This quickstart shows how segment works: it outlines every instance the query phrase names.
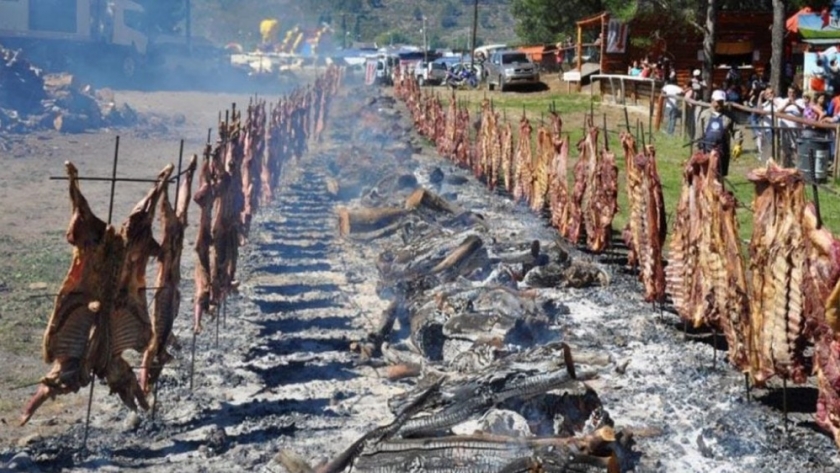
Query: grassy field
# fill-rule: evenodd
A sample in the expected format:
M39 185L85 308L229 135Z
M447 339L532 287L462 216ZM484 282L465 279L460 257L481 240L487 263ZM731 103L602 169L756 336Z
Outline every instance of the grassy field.
M623 229L629 211L627 201L622 149L619 140L619 132L625 128L627 122L622 108L608 104L601 104L597 93L591 101L589 93L566 93L565 88L555 82L549 91L525 93L503 93L480 90L458 92L458 99L469 106L472 115L484 98L489 98L504 118L516 124L524 112L531 122L534 129L533 139L536 140L536 129L552 107L558 111L564 123L563 132L569 134L572 144L577 143L583 136L583 125L587 114L594 113L596 126L603 128L605 116L609 139L609 149L617 154L617 162L619 166L619 201L620 211L614 222L614 229ZM644 142L654 144L667 213L670 223L677 204L682 184L682 170L690 154L690 147L686 146L686 140L678 136L669 136L663 131L649 132L648 117L637 112L630 112L629 117L631 132L636 133L637 129L645 129ZM730 165L728 183L740 204L738 213L741 239L748 241L752 233L753 221L750 208L754 193L754 185L745 178L749 171L762 166L756 158L755 148L750 132L744 131L744 155ZM836 182L829 182L819 193L820 210L824 224L836 235L840 235L840 185ZM571 180L571 169L576 160L576 151L572 148L569 165ZM813 200L813 193L809 185L807 195L808 200ZM447 96L443 89L439 89L443 99ZM603 147L603 134L599 141Z

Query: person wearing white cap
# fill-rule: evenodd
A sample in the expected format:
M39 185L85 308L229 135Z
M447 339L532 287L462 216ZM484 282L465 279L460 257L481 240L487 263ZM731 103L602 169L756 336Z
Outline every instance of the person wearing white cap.
M711 106L700 113L695 132L694 142L698 150L705 152L716 150L720 156L718 163L718 173L722 178L728 174L730 159L737 159L741 154L743 138L741 131L735 127L735 123L731 116L724 110L724 103L726 99L726 93L720 89L713 91L711 98Z
M703 80L701 72L699 69L694 69L689 84L690 92L687 92L687 96L694 100L705 100L704 96L707 86L706 82ZM687 105L686 122L686 126L689 136L693 137L696 132L696 126L697 118L700 108L694 105Z

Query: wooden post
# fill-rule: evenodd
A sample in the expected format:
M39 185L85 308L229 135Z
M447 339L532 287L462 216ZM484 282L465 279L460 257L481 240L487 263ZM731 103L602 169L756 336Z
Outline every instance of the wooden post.
M580 79L577 85L577 92L580 92L582 89L582 28L579 24L577 27L577 69L580 73Z
M834 179L840 178L840 126L835 126L835 151L834 156L833 175Z

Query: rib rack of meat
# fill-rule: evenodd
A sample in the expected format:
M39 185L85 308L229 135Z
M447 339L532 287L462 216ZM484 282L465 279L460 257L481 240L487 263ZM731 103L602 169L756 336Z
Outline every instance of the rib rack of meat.
M781 168L771 160L765 168L749 172L748 177L755 185L756 193L753 203L754 224L750 247L749 269L751 282L749 297L751 305L751 318L753 330L751 343L752 371L754 381L760 385L775 374L799 383L805 382L807 375L804 366L804 353L806 339L804 335L805 323L803 292L807 255L802 222L805 207L804 184L801 174L797 170Z
M501 155L501 171L502 179L505 189L512 194L514 186L514 173L515 167L512 128L509 122L505 121L499 132L499 136Z
M806 264L807 268L803 291L810 296L805 298L804 306L806 315L807 333L814 346L814 368L817 376L818 398L817 402L816 423L833 437L838 447L840 447L840 338L838 328L838 310L840 310L840 242L824 227L819 224L815 208L812 204L807 204L803 214L803 225L807 255Z
M122 357L122 353L129 349L142 354L150 342L152 334L151 325L146 298L146 267L151 256L159 254L160 246L153 238L152 229L155 211L159 199L166 187L174 166L169 164L160 172L157 183L141 201L137 204L121 227L121 234L126 243L126 255L121 271L117 296L114 309L107 319L107 324L99 324L94 327L93 338L101 337L107 339L109 345L107 369L104 373L100 370L95 371L98 376L105 377L112 393L117 393L125 404L132 409L136 409L135 401L144 409L149 409L146 399L130 366ZM102 347L108 346L103 342Z
M549 169L549 204L552 224L563 236L566 232L565 228L569 220L570 200L568 189L568 161L569 145L568 140L561 137L562 122L557 114L552 114L552 139L553 154Z
M187 213L190 200L193 176L197 165L197 156L193 156L184 176L184 180L178 193L177 209L173 209L165 187L161 198L160 213L161 234L160 251L157 256L158 266L151 316L152 334L151 340L143 356L140 379L140 386L148 394L160 375L163 367L172 357L166 350L166 343L172 333L173 323L179 312L181 293L179 288L181 276L180 266L183 247L184 232L187 225Z
M69 227L66 233L67 241L74 247L71 266L56 297L53 312L50 317L43 341L43 357L45 362L53 364L50 372L41 379L39 388L25 408L20 423L24 425L45 400L63 394L76 392L91 381L90 375L95 366L107 365L107 358L100 360L89 356L98 344L89 337L95 323L109 315L113 310L118 287L118 281L126 250L125 241L115 229L94 215L80 189L77 168L68 161L65 165L69 180L69 189L72 211Z
M528 119L523 115L520 120L519 134L518 138L516 151L513 160L514 170L513 197L515 201L519 201L523 199L529 199L531 195L533 182L532 173L532 168L533 164L531 144L532 138L532 128Z
M590 174L587 186L592 192L587 205L584 209L584 222L589 250L598 253L602 252L609 246L612 233L612 221L618 210L617 198L618 194L618 170L616 165L614 153L602 150L596 154L599 158L596 164L594 174Z
M564 236L572 242L577 243L582 233L586 233L587 245L590 250L597 253L606 249L610 242L612 221L618 210L617 201L617 170L614 154L604 150L600 152L597 148L598 136L598 128L590 126L589 130L579 145L581 156L574 169L575 184L572 199L572 206L569 212L569 219Z
M708 157L699 151L691 156L683 171L683 180L680 198L677 206L668 255L669 263L665 271L667 293L671 295L674 307L682 319L691 323L696 327L703 324L702 296L702 276L700 252L701 244L701 223L705 217L700 201L703 197L703 187L705 186L708 172Z
M580 157L573 168L573 180L574 184L567 212L568 218L564 225L560 227L560 234L572 243L577 244L584 232L583 223L583 199L587 183L587 164L589 160L587 155L590 151L589 147L585 145L585 141L581 141L578 145L578 150L581 152Z
M549 185L549 166L554 154L554 150L551 131L546 126L542 126L538 129L537 136L537 154L533 169L532 193L529 197L530 207L532 211L539 214L544 209Z
M652 146L648 146L644 153L638 153L634 138L630 134L622 133L621 140L625 155L628 195L630 215L623 235L629 249L628 265L640 267L639 277L644 287L644 300L649 301L660 301L664 295L665 289L664 269L662 259L662 250L666 235L665 211L660 180L656 166L655 151Z
M724 189L723 185L716 177L719 155L716 151L707 155L706 181L702 188L700 206L704 217L701 221L701 256L700 263L702 298L697 301L700 306L704 323L722 330L728 342L730 363L745 372L749 371L749 337L752 331L752 327L749 316L749 302L747 294L746 271L740 243L737 220L735 215L736 201L734 195Z

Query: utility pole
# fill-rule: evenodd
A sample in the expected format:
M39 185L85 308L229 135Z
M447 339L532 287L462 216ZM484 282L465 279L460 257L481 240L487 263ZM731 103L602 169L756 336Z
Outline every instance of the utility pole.
M422 17L423 27L423 36L424 58L424 63L428 64L428 53L427 30L427 18L424 14Z
M474 11L472 29L472 39L471 44L472 46L470 51L471 55L470 67L474 70L474 61L475 63L474 53L476 46L477 21L478 15L478 0L474 0Z
M342 28L343 32L342 37L342 48L346 50L347 48L347 38L348 34L346 18L346 13L342 13Z

